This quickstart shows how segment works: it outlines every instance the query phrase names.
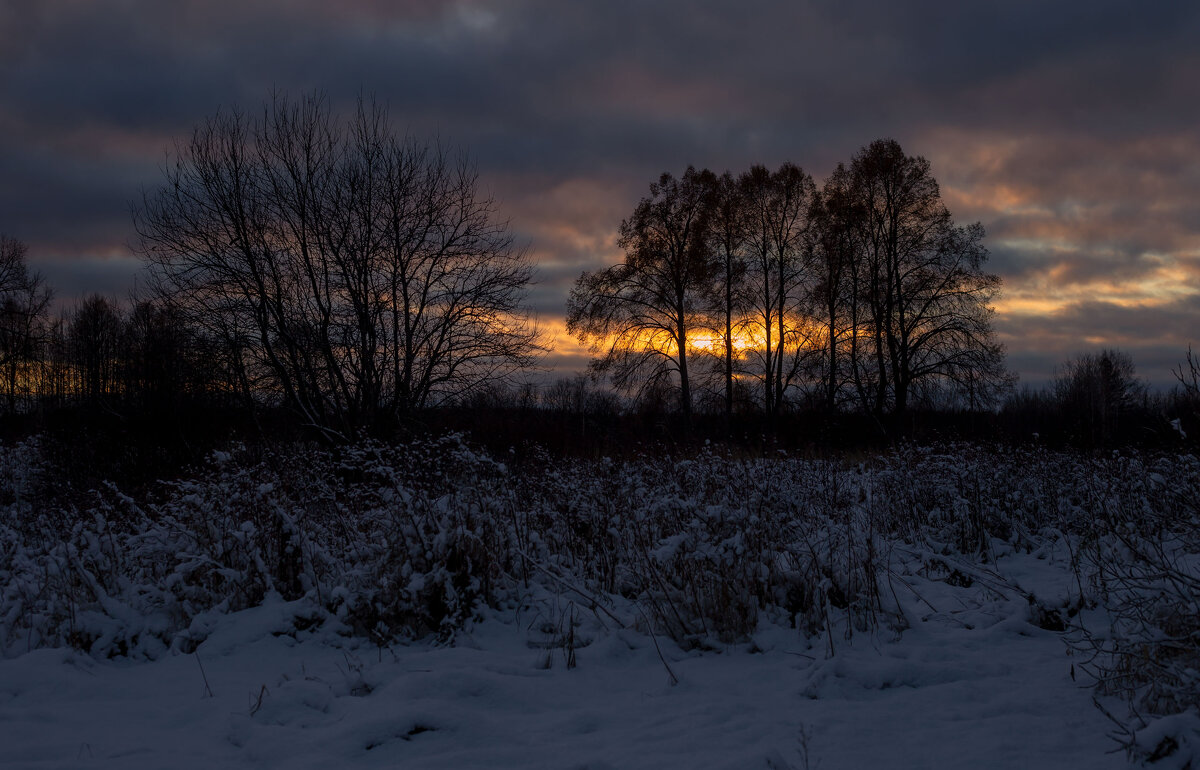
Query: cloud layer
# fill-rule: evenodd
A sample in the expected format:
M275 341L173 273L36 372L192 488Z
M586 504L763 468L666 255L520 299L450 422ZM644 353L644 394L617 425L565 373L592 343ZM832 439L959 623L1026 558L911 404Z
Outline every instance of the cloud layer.
M16 0L0 8L0 230L27 241L32 256L65 295L94 290L120 295L130 283L130 202L162 180L161 165L174 143L221 106L257 107L272 90L324 89L337 107L349 107L361 92L389 102L396 125L419 136L439 135L472 150L487 184L543 267L532 298L549 328L560 324L566 293L575 276L617 258L615 230L654 177L693 164L722 170L794 160L820 178L875 137L895 136L909 152L928 156L956 218L986 225L993 269L1006 279L996 324L1025 380L1039 383L1066 355L1110 344L1131 352L1144 374L1164 385L1200 324L1200 49L1200 7L1179 1L1133 8L1127 3L958 2L746 3L512 0L503 2L272 1ZM564 346L553 360L566 368L581 363L580 350Z

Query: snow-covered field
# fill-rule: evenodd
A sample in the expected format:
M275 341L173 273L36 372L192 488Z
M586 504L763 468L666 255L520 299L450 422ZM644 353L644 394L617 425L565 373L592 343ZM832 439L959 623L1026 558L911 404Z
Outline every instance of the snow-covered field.
M1179 507L1198 477L1195 460L1174 459L1175 479L1149 461L1104 466L1099 482L1061 458L987 460L942 452L858 468L784 459L765 465L708 458L624 465L607 462L545 471L537 480L458 448L451 477L384 474L343 470L325 520L313 513L314 488L296 490L313 520L306 521L280 490L288 474L217 456L212 473L153 503L105 496L61 531L30 526L33 473L9 473L8 520L0 539L0 767L88 767L1005 768L1124 767L1128 757L1114 738L1131 720L1129 706L1168 705L1144 718L1139 759L1175 745L1155 767L1185 767L1196 755L1195 652L1190 629L1173 637L1185 650L1161 646L1174 628L1169 618L1147 621L1153 644L1122 628L1133 578L1095 561L1138 544L1126 537L1104 552L1073 518L1106 505L1111 517L1131 500ZM1169 606L1186 621L1196 564L1186 538L1167 552L1178 575L1158 573L1139 607ZM404 537L368 549L388 532L366 526L383 510L401 511L426 550L389 563ZM1163 521L1194 529L1194 507L1158 520L1160 544L1170 542ZM1154 662L1156 674L1120 666L1130 649ZM464 531L486 546L461 567ZM271 515L278 519L275 535L262 535ZM307 457L309 479L324 472Z
M215 628L193 654L172 654L152 662L98 661L76 650L46 649L0 662L0 720L5 767L128 767L685 768L920 768L947 767L1046 768L1125 766L1105 733L1112 726L1091 703L1091 694L1059 634L1029 624L1029 603L1002 588L1006 580L1028 579L1027 587L1056 590L1066 570L1029 556L1003 558L987 588L968 589L910 574L895 577L904 612L913 625L902 633L871 633L805 641L792 629L764 626L748 642L690 654L660 637L663 663L649 634L617 627L614 619L545 595L521 612L489 613L450 645L413 644L380 646L318 628L296 633L293 617L310 615L311 607L278 601L217 619ZM573 610L578 625L572 669L559 628Z

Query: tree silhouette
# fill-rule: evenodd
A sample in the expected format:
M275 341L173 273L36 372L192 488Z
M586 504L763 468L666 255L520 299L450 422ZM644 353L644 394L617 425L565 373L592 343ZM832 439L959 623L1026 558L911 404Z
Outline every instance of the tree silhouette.
M820 343L824 351L822 391L821 395L827 409L837 409L844 382L854 383L857 391L862 389L861 378L857 371L847 373L840 351L848 347L846 359L852 361L856 359L860 322L856 290L859 271L860 236L858 223L864 215L854 193L852 176L843 163L838 165L814 201L811 214L812 274L813 311L822 329Z
M1085 446L1110 446L1124 438L1132 417L1144 404L1147 394L1147 385L1137 378L1134 362L1128 354L1117 350L1105 349L1093 354L1081 354L1065 363L1054 380L1053 389L1061 415L1072 438Z
M857 290L870 315L868 338L869 355L874 369L874 396L869 408L877 414L906 411L914 384L939 380L960 385L1004 381L1003 348L994 341L989 303L997 296L1001 279L982 270L988 254L982 244L983 226L955 227L925 158L907 156L895 140L878 140L859 152L853 160L850 173L859 211L857 216L860 259Z
M735 334L744 324L740 313L745 302L744 284L747 267L745 253L749 225L744 197L736 179L728 171L715 180L714 198L709 223L710 250L714 264L714 289L711 295L712 307L720 337L724 396L724 412L727 417L732 415L735 385Z
M27 269L27 247L21 241L0 233L0 373L7 411L11 413L17 411L19 401L34 395L34 369L41 361L41 345L43 341L45 317L53 296L41 275Z
M111 400L119 395L119 360L123 321L119 309L105 297L94 293L83 300L75 310L67 328L67 339L76 380L75 392L92 407L103 405L111 408Z
M761 340L749 350L750 357L758 362L757 375L762 385L764 411L774 415L782 409L785 392L799 374L801 364L809 351L805 309L806 291L805 239L815 187L810 176L795 164L785 163L774 173L757 164L739 178L739 182L748 220L747 233L748 266L745 291L751 312L750 330Z
M466 155L398 136L380 105L363 101L350 120L336 120L323 97L313 94L295 101L277 94L255 120L238 111L221 112L198 127L167 172L164 186L146 195L135 213L140 252L150 261L155 291L226 347L226 359L248 397L276 393L310 425L331 438L348 438L387 418L450 400L505 379L532 363L541 348L524 300L533 269L525 251L516 247L506 223L496 220L496 202L479 192L476 170Z
M834 410L850 404L876 417L908 411L915 390L921 397L948 397L975 409L991 404L1011 379L1003 367L1003 348L993 340L990 305L999 292L999 278L982 270L987 257L981 225L955 226L925 158L907 156L895 141L881 139L862 149L848 166L839 164L819 194L809 174L790 162L773 172L758 164L736 178L690 168L679 181L665 173L620 228L625 262L579 277L568 301L568 329L592 348L594 370L609 373L617 387L633 389L677 383L682 413L691 416L696 354L708 357L723 372L724 414L732 414L735 391L755 380L764 413L776 416L796 397Z
M580 275L568 299L567 329L596 354L591 366L596 370L610 373L617 387L633 390L644 384L660 385L674 376L678 388L681 413L689 419L692 412L692 385L689 364L690 334L710 328L706 310L712 270L707 231L716 179L711 171L689 168L679 180L665 172L620 227L620 246L625 251L626 261L602 270Z

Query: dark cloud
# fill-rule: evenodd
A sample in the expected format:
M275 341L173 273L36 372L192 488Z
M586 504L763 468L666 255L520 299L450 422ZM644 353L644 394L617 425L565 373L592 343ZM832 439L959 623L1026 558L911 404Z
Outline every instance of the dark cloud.
M1036 386L1045 383L1066 358L1104 348L1116 348L1132 353L1140 374L1161 387L1174 382L1172 371L1183 361L1186 350L1200 324L1200 294L1159 305L1124 305L1100 301L1084 301L1072 303L1061 309L1045 314L1012 314L997 323L998 334L1010 349L1010 365L1023 373L1022 379Z
M272 90L324 89L337 108L348 108L361 92L385 99L398 126L420 136L439 135L470 149L518 235L545 267L532 301L547 323L557 322L573 278L615 257L615 228L658 173L695 164L720 170L795 160L820 178L870 140L887 135L929 159L957 218L987 225L993 268L1005 278L1012 306L1001 304L998 318L1018 370L1072 352L1074 335L1105 339L1150 357L1193 334L1186 298L1200 293L1200 57L1200 7L1190 4L991 2L681 2L509 0L490 2L269 0L117 0L18 0L0 5L0 230L27 240L33 256L54 261L53 280L76 288L91 282L109 292L129 276L125 262L112 262L132 233L127 209L141 186L157 184L165 151L221 106L256 107ZM1170 341L1150 342L1147 307L1172 335ZM559 354L563 361L582 361L577 351ZM1044 315L1029 315L1040 295Z
M83 299L93 294L98 294L120 301L130 298L134 294L145 279L144 263L129 254L108 256L76 255L60 257L34 257L30 259L31 267L42 275L54 292L54 306L60 310L71 308Z

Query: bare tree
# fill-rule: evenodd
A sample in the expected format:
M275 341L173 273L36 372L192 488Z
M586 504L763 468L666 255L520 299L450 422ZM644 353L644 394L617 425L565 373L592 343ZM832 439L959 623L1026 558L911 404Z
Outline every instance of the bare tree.
M631 217L621 224L619 244L627 256L624 262L602 270L582 274L573 288L568 303L567 329L596 354L591 366L597 371L610 373L616 387L629 390L645 384L656 386L676 377L681 412L689 420L692 412L692 385L688 359L693 335L710 327L706 313L712 268L707 231L715 184L713 172L689 167L680 180L665 172L650 188L650 196L641 200Z
M350 437L387 416L434 405L500 381L532 363L539 351L538 334L524 303L533 268L525 251L516 247L506 224L497 219L495 201L479 192L477 173L467 155L397 136L382 106L364 102L348 121L336 120L323 96L309 94L296 102L277 94L255 120L238 111L220 113L200 126L166 173L166 185L144 197L135 215L142 253L150 260L156 289L227 346L227 362L247 394L277 393L312 426L333 437Z
M853 185L860 210L858 231L862 250L857 289L870 314L869 337L875 378L872 410L881 414L890 406L897 414L906 411L914 383L939 379L952 384L1003 383L1003 348L993 340L990 304L999 292L1000 278L982 271L988 254L982 244L983 226L955 227L925 158L905 155L895 140L878 140L856 154L852 164Z
M93 294L82 301L72 314L67 329L69 360L75 379L74 393L93 406L103 405L111 409L113 399L119 396L119 371L123 318L118 307L101 295Z
M161 413L179 408L185 400L227 398L238 395L237 383L228 379L228 372L215 353L220 349L206 334L190 325L176 307L162 301L138 300L124 313L119 352L121 391L124 401L137 409Z
M542 408L554 412L577 415L590 414L612 414L618 410L619 404L612 392L596 386L591 377L584 373L578 373L570 377L559 377L541 392L540 397Z
M1194 355L1191 345L1189 345L1185 357L1185 361L1174 369L1173 373L1180 384L1187 398L1195 402L1200 402L1200 358Z
M1185 438L1190 434L1194 437L1200 433L1196 428L1196 422L1200 417L1200 357L1195 355L1189 343L1185 356L1185 360L1172 371L1180 385L1169 394L1177 417L1172 426ZM1186 422L1188 429L1183 428Z
M1117 350L1106 349L1094 354L1081 354L1065 363L1053 381L1053 389L1060 415L1066 422L1073 439L1087 446L1109 446L1122 440L1135 413L1143 406L1148 393L1148 386L1137 377L1134 362L1128 354Z
M811 241L813 256L812 278L813 312L819 318L822 330L819 343L824 350L822 393L827 409L838 409L843 383L849 381L861 385L861 376L848 375L840 353L847 347L847 360L854 360L859 335L860 319L855 290L860 242L857 224L862 219L862 212L855 197L850 172L843 164L839 164L814 200L810 216L812 224Z
M27 263L27 247L19 240L0 233L0 375L2 379L7 411L11 413L17 411L19 399L34 396L35 367L40 363L40 351L47 311L52 298L52 293L39 273L29 271Z
M20 289L28 280L28 272L26 263L27 253L27 248L24 243L0 232L0 293L6 296L11 293Z
M775 173L758 164L742 175L739 181L748 218L747 245L749 266L746 289L752 314L751 333L762 338L751 349L751 357L759 360L758 375L763 387L764 410L769 414L776 414L782 409L785 392L799 373L803 360L810 351L806 308L805 239L815 186L810 176L795 164L785 163Z
M720 338L724 389L724 412L727 417L732 415L734 401L736 360L741 354L736 351L735 336L744 324L741 313L744 302L744 284L747 267L746 254L748 227L745 199L736 179L728 172L715 180L715 192L709 225L710 249L714 263L715 285L711 298Z

